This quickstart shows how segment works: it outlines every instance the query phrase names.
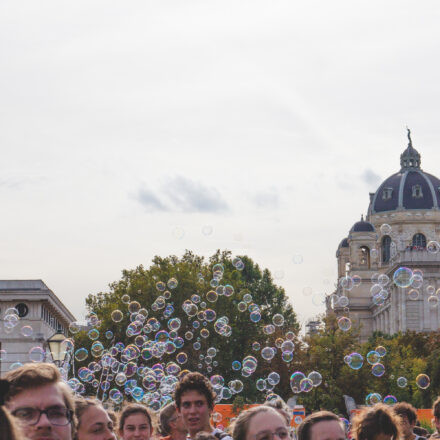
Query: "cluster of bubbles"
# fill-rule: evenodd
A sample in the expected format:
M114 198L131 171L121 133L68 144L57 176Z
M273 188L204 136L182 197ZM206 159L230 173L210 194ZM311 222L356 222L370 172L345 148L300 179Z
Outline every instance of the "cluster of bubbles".
M313 371L306 376L303 372L297 371L291 375L290 380L290 386L293 392L296 393L304 392L306 393L310 392L313 388L318 387L322 382L322 376L318 371Z

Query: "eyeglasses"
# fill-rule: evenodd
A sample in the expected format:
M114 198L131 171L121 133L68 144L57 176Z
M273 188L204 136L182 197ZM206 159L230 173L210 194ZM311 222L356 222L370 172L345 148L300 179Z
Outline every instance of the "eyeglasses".
M19 408L12 412L13 416L17 418L23 423L27 425L34 425L38 423L40 419L42 414L46 414L49 421L52 425L61 426L67 425L72 421L73 411L67 409L63 407L54 407L43 410L38 409L29 407L31 408Z
M290 434L288 430L285 428L279 428L273 432L267 430L258 432L255 436L255 440L274 440L274 436L276 435L279 439L284 440L288 438Z

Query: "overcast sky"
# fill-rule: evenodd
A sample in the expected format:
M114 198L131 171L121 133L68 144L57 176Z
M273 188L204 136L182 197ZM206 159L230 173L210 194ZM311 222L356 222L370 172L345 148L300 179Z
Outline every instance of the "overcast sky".
M28 1L7 0L0 3L0 213L0 279L42 279L79 319L84 316L86 295L106 290L109 283L121 277L121 270L150 264L153 255L181 255L186 248L208 257L219 248L246 255L273 272L277 282L285 288L301 321L323 311L322 294L331 292L336 278L335 249L368 206L368 193L399 168L399 156L407 144L405 125L412 129L413 143L422 156L422 169L440 177L440 5L439 1L282 1L238 0L118 1Z

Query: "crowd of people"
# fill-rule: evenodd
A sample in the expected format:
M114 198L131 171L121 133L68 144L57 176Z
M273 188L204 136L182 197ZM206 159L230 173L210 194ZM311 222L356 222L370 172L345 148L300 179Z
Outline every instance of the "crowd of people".
M211 421L215 403L215 393L209 380L200 373L188 373L181 378L174 391L174 401L165 406L158 414L154 414L144 405L137 403L127 403L119 413L104 408L99 400L74 395L68 386L62 380L58 369L52 364L38 364L27 364L7 373L0 381L0 440L216 440L276 440L344 440L348 438L355 440L426 440L429 436L433 440L440 440L440 398L435 401L433 407L433 421L436 431L432 434L417 425L417 413L410 404L403 402L391 406L380 404L365 408L355 414L349 427L338 415L328 411L318 411L307 416L295 430L291 429L292 412L280 397L263 404L241 411L225 431L214 427Z

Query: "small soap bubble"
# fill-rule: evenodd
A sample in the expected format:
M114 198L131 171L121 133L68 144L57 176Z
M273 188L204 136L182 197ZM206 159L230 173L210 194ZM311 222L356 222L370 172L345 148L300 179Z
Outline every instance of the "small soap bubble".
M300 385L302 380L306 378L306 377L303 372L296 371L291 375L290 380L290 386L291 388L294 393L298 393L302 391Z
M378 352L374 350L373 350L369 352L368 353L366 357L367 361L370 365L373 365L379 362L380 358L380 356Z
M440 250L440 244L436 241L429 241L427 244L426 248L429 253L433 254L437 254Z
M23 326L21 329L21 334L26 337L31 337L33 333L33 328L30 326Z
M168 288L170 289L174 289L178 286L178 282L176 278L170 278L167 283Z
M341 307L348 307L349 303L349 301L348 297L343 295L339 297L338 304Z
M118 322L122 321L123 317L123 313L119 310L113 310L111 314L111 318L114 322Z
M80 362L85 360L88 356L88 350L85 348L81 348L75 351L75 359Z
M392 227L388 224L385 223L380 226L380 231L382 235L389 235L391 233L392 229Z
M81 329L81 327L78 322L71 322L69 325L69 329L70 333L74 334L78 333Z
M380 363L375 363L377 364L372 365L371 371L374 376L377 377L381 377L385 373L385 369L384 365Z
M212 302L216 302L218 298L218 295L216 291L212 290L206 293L206 297L207 301Z
M383 346L377 346L375 350L379 355L380 357L384 357L387 353L387 351L385 347Z
M269 384L273 386L277 385L280 381L280 375L276 372L272 372L270 373L269 374L267 380Z
M319 372L315 371L313 371L307 376L309 380L311 380L313 387L315 387L319 386L322 382L322 376Z
M181 227L175 227L172 231L172 236L177 239L179 240L183 238L185 235L185 230Z
M365 401L367 405L372 406L382 401L382 398L380 394L378 393L371 393L367 395Z
M176 361L181 365L186 363L188 359L188 357L186 353L185 352L181 352L176 355Z
M121 301L125 304L129 304L130 300L130 296L128 294L124 294L121 298Z
M301 380L300 385L300 390L303 392L309 392L313 389L313 385L312 381L309 378L305 378Z
M427 300L429 307L433 308L438 306L439 300L439 299L437 295L431 295Z
M420 294L418 290L416 289L410 289L408 293L408 299L415 301L419 299Z
M419 388L423 389L427 389L430 385L430 379L428 375L424 374L419 374L416 378L416 384Z
M388 405L393 405L397 403L398 402L396 397L392 395L388 395L383 398L383 403L387 404Z
M139 302L137 301L131 301L128 305L128 310L130 313L131 314L137 313L140 310L141 306Z
M45 358L45 352L43 348L38 346L36 347L32 347L29 351L29 360L32 362L44 362Z
M272 319L273 324L278 327L283 326L284 322L284 316L280 314L275 314Z
M270 361L275 355L275 350L271 347L264 347L261 351L261 355L266 361Z
M303 256L300 254L294 254L292 258L293 263L296 264L301 264L303 261Z
M338 319L338 325L339 329L343 331L347 331L351 329L352 324L350 318L346 317L342 317Z
M354 352L349 355L350 359L349 363L349 367L355 370L357 370L361 368L363 364L363 359L362 355L356 352Z
M397 382L397 385L401 388L405 388L407 386L408 382L406 378L404 377L399 377L396 382Z
M4 349L0 349L0 361L4 361L7 360L7 351Z

